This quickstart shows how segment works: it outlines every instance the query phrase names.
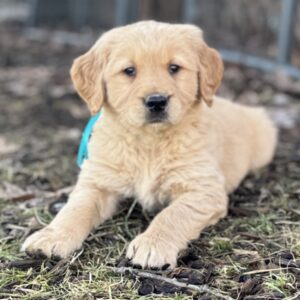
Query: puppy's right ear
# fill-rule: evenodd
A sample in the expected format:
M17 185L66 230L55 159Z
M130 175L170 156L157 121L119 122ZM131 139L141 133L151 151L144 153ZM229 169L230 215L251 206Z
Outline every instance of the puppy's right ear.
M106 97L104 84L103 77L103 71L107 56L103 48L103 53L96 44L86 53L75 59L71 68L70 73L74 86L77 91L82 98L87 104L92 115L97 113L100 109Z

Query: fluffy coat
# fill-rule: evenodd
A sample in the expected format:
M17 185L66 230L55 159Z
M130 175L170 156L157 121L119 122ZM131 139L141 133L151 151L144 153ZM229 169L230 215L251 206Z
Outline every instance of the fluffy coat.
M191 240L196 239L204 228L217 222L227 214L228 196L248 173L264 166L271 161L276 144L277 136L275 127L263 109L246 107L215 96L216 91L221 82L223 71L222 61L217 51L207 46L203 39L201 30L193 25L173 25L151 21L146 21L114 29L103 35L88 52L75 60L71 72L75 88L87 103L92 114L103 108L103 116L94 129L89 145L89 159L84 162L77 184L66 205L47 227L35 233L26 240L22 248L31 254L41 252L48 256L54 255L64 257L81 247L82 243L92 229L112 217L122 199L134 196L145 209L162 209L153 220L145 232L136 237L128 246L127 256L135 264L147 267L175 266L178 252L186 247ZM166 110L168 118L163 122L155 123L147 122L143 98L152 93L163 93L171 96ZM129 77L123 71L130 66L135 67L137 75ZM177 64L180 68L176 74L170 74L167 67L171 64Z

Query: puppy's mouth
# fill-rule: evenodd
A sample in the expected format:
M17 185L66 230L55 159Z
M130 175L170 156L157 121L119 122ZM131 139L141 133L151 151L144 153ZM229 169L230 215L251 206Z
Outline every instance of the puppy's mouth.
M146 121L148 124L161 123L166 123L168 120L168 116L166 112L160 112L156 113L148 113L146 117Z

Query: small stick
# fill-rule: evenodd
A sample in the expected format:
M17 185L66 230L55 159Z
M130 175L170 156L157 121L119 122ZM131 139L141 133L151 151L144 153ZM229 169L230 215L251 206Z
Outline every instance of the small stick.
M68 186L57 190L53 192L47 192L43 193L43 196L46 198L58 197L62 195L63 194L69 194L73 191L74 187L74 185L70 185L72 186Z
M139 270L128 267L110 267L108 268L117 273L123 274L127 274L129 273L136 276L140 276L140 277L153 279L165 282L179 287L184 288L190 289L198 292L199 293L207 293L212 295L221 299L229 300L233 300L234 299L229 296L223 295L219 293L215 290L214 289L210 289L207 285L201 285L197 286L197 285L180 282L174 278L169 278L159 275L153 273L149 273L144 271Z
M255 270L243 273L242 275L248 275L264 273L272 272L277 271L288 270L293 269L297 269L295 270L299 269L299 268L291 266L286 266L288 267L284 267L269 269Z

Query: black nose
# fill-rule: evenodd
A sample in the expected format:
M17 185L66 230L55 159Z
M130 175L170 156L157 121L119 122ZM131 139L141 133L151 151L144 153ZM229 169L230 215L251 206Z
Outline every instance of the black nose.
M167 105L169 97L159 94L152 94L148 96L147 96L144 101L145 105L149 110L151 112L157 113L162 112L164 111Z

